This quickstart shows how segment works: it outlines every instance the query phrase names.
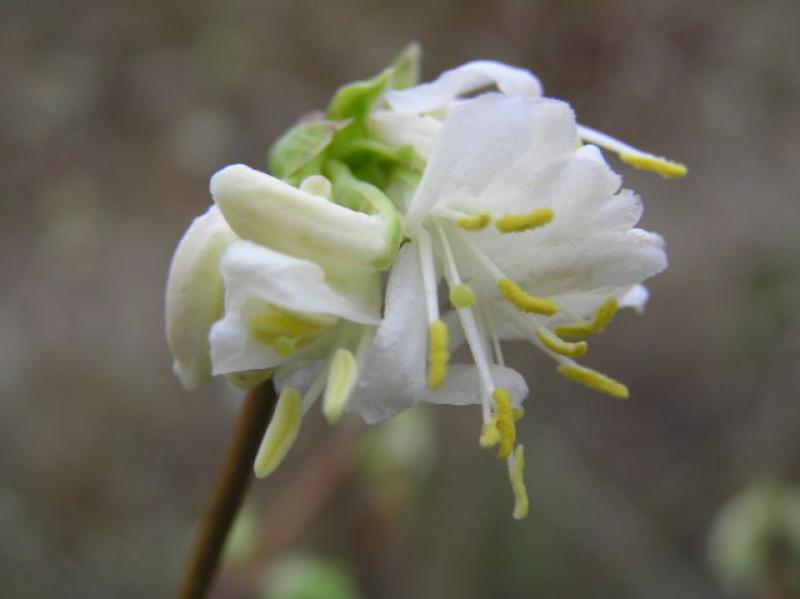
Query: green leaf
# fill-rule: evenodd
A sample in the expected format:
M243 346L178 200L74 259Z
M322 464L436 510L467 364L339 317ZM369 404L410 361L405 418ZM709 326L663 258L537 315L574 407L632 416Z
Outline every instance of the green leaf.
M263 599L358 599L362 597L350 569L344 563L312 555L297 555L281 558L270 567L261 585L259 597Z

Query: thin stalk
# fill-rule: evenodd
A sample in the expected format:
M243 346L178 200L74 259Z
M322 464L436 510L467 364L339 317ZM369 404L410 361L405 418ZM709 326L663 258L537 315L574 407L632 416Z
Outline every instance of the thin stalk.
M244 398L236 428L225 458L225 462L194 546L191 558L178 595L179 599L204 599L211 587L229 531L241 506L251 476L254 460L261 440L274 411L276 396L272 382L266 381L250 390Z

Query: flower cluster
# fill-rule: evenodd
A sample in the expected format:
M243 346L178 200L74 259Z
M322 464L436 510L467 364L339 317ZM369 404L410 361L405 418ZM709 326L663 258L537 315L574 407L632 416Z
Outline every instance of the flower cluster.
M567 378L619 399L629 396L624 384L576 362L589 349L585 337L603 331L620 307L642 308L649 295L641 283L668 264L660 236L635 228L643 210L638 195L623 188L599 148L616 153L623 161L668 177L684 176L687 169L578 124L568 103L544 97L540 83L530 72L491 61L472 62L444 73L432 83L417 84L417 49L412 46L378 77L341 88L323 114L309 116L287 132L272 148L268 174L237 164L222 169L211 179L212 208L193 223L176 249L167 286L167 331L176 373L186 388L196 387L215 375L225 375L230 383L246 389L271 377L281 396L254 466L259 477L274 470L293 443L304 414L317 400L331 423L347 411L357 412L369 423L381 421L420 401L482 407L481 443L507 462L515 499L514 517L523 518L528 506L523 477L523 446L517 442L516 427L528 389L522 376L505 365L501 340L525 338L556 362L558 371ZM450 356L464 344L472 355L470 363L450 364ZM440 289L446 289L448 301L440 302Z

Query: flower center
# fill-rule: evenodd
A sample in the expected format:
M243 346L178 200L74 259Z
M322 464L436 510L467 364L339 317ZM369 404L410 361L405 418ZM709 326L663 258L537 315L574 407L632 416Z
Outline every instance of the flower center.
M323 331L337 322L338 318L327 315L320 315L302 314L283 309L267 303L265 313L253 315L248 323L250 332L255 339L270 346L281 356L288 357L292 355L296 349L301 348L315 341Z
M440 316L436 277L437 267L441 268L449 293L450 302L455 310L480 378L483 422L479 444L485 448L497 447L497 456L507 462L515 501L514 517L523 517L529 507L522 472L524 464L523 447L516 443L516 422L522 415L522 409L514 409L509 391L496 385L493 366L505 366L495 317L509 323L558 363L558 372L567 378L613 397L626 398L629 392L624 385L596 371L576 364L573 359L584 355L589 347L585 341L565 341L562 337L577 338L601 332L610 322L617 310L617 299L611 296L588 320L576 318L563 310L554 299L532 295L509 277L484 251L472 234L493 224L499 234L519 234L549 225L555 215L550 208L540 208L526 214L506 214L494 220L488 210L468 215L449 208L438 208L416 232L415 240L421 267L429 327L428 356L428 387L434 390L445 384L449 355L447 326ZM494 282L499 295L492 297L479 297L473 288L463 282L457 260L467 260L473 269L476 264L485 277ZM452 247L454 243L460 249L457 259ZM564 313L574 321L565 323ZM550 320L558 314L559 322Z

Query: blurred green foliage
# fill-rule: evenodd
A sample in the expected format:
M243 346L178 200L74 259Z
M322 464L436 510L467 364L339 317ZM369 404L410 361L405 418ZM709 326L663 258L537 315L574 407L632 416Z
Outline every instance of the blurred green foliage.
M358 599L363 596L358 592L352 575L344 564L316 556L304 555L284 556L271 566L265 576L259 596L262 599Z

